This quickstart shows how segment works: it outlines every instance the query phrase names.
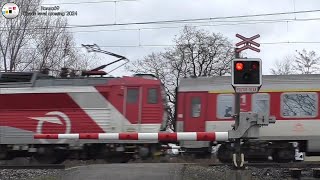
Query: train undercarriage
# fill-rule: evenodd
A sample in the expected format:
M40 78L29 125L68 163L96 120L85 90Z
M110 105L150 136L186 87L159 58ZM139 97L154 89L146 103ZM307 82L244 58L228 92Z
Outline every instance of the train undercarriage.
M152 157L156 153L160 151L160 144L85 144L82 146L73 146L73 147L66 145L25 145L0 145L0 160L11 160L17 157L25 157L32 158L32 161L41 164L58 164L62 163L66 160L96 160L101 159L108 163L125 163L133 159L146 159Z
M62 163L66 160L103 160L108 163L125 163L131 160L140 159L144 160L152 157L156 154L163 154L163 145L154 143L156 144L83 144L82 146L56 145L0 145L0 160L11 160L17 157L29 157L33 159L33 161L39 164L58 164ZM271 142L263 141L244 141L241 145L241 152L244 152L245 161L252 162L264 162L269 161L287 163L285 162L297 161L297 155L299 151L305 152L305 142L294 143L285 141L275 141ZM229 142L226 142L212 147L218 147L215 154L218 160L223 163L232 163L233 143ZM182 154L191 154L195 158L210 158L212 154L211 148L207 147L208 148L192 149L182 149Z
M271 161L275 162L284 163L295 161L303 159L302 155L299 151L304 150L304 143L302 142L299 143L295 142L294 143L285 141L274 141L270 142L264 141L246 141L241 144L241 151L244 155L245 161L252 162L260 162ZM222 143L219 148L217 152L217 157L220 162L227 163L231 163L232 161L233 147L233 143Z
M293 142L285 141L266 141L249 140L241 142L241 151L244 155L244 160L250 162L275 162L284 163L296 161L303 161L304 155L308 155L306 147L306 141ZM210 144L209 147L195 148L182 148L182 154L186 156L189 155L193 156L195 158L209 158L214 157L223 163L232 163L232 158L235 151L233 142L221 142L218 144ZM302 152L306 152L305 154Z

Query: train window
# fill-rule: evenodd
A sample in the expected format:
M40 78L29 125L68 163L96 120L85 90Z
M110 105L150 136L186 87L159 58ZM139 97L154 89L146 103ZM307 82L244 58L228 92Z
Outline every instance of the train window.
M136 103L138 100L139 93L139 89L137 88L133 88L135 89L128 89L127 92L127 103Z
M230 94L219 94L217 98L217 117L221 119L227 119L231 118L234 113L234 95Z
M317 104L318 104L317 100L318 98L316 93L309 92L307 93L301 92L303 93L283 93L281 96L281 115L284 117L313 117L317 116Z
M258 113L262 113L266 115L269 115L270 113L270 98L269 94L263 93L259 93L257 94L253 94L252 97L252 111Z
M156 88L149 88L148 91L148 104L156 104L158 103L158 99L157 90Z
M193 118L200 117L201 113L201 101L200 97L192 97L191 102L191 113L192 113L191 115Z

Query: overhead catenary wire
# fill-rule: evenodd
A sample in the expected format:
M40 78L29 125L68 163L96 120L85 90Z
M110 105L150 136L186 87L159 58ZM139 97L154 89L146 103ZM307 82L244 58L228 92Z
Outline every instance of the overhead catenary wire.
M207 21L220 22L226 22L226 23L227 24L213 24L195 25L198 26L215 26L232 25L249 24L270 23L286 22L291 21L305 21L320 20L320 18L290 19L277 19L261 20L255 19L237 20L229 21L231 20L224 21L223 18L227 19L231 18L238 19L236 18L251 17L262 16L275 15L303 13L318 12L320 12L320 10L306 10L306 11L284 12L276 13L260 14L250 15L230 16L222 17L206 18L210 20ZM173 44L168 45L170 44L165 45L159 44L141 44L137 45L108 45L102 46L100 47L119 48L129 48L150 47L165 47L176 46ZM129 29L113 29L115 30L109 29L103 30L81 31L74 31L77 32L89 32L110 31L129 30L133 30L154 29L169 28L173 28L184 27L182 26L168 26L166 27L142 27L134 29L135 28ZM287 41L285 42L272 42L260 43L263 44L269 45L276 44L311 44L309 43L315 44L319 44L320 42L314 41L307 41L301 42L295 41L289 42L291 41ZM24 49L38 49L36 48L31 47L29 48L21 48ZM194 23L205 23L202 21L203 22L194 21L196 22L191 22ZM180 22L178 19L176 23L186 23L184 22ZM76 47L71 47L74 48L81 48L83 47L74 46ZM165 22L163 21L152 21L155 22ZM227 23L227 22L236 22L234 23ZM133 23L129 23L127 24L131 24ZM29 30L33 30L35 29L31 29ZM173 21L172 19L170 22ZM194 20L196 19L191 19ZM144 22L147 23L149 22ZM70 32L73 33L75 32Z
M88 33L118 31L139 31L140 34L142 29L143 30L148 30L167 29L171 29L182 28L186 26L201 27L209 27L230 26L247 25L264 24L285 23L288 25L289 22L298 22L315 21L319 21L320 17L318 18L311 18L291 19L279 19L259 20L253 20L237 21L214 21L217 22L225 22L226 23L210 24L195 24L197 25L191 24L186 24L178 26L162 26L158 27L132 28L103 29L93 30L89 30L69 31L64 32L66 33ZM48 32L31 32L33 33L28 33L31 34L45 34ZM229 23L226 22L234 22L235 23Z
M177 45L175 44L141 44L139 45L99 45L99 47L110 48L134 48L151 47L173 47ZM286 44L320 44L320 41L280 41L276 42L262 42L258 44L265 45L269 45ZM76 48L76 49L80 48L84 48L81 46L73 46L70 48ZM30 47L32 48L20 48L23 49L38 49L36 48ZM59 49L63 49L66 47L55 47Z
M284 23L298 21L302 21L300 22L307 21L319 21L320 19L320 18L307 18L303 19L284 19L264 20L256 20L236 21L214 21L214 23L219 22L226 22L223 24L199 24L201 25L186 24L182 26L162 26L158 27L132 28L112 29L92 30L88 30L72 31L69 32L73 33L81 33L94 32L113 31L132 31L145 30L164 29L168 29L181 28L187 26L185 25L190 25L196 27L203 27L222 26L226 26L243 25L262 24L263 24ZM234 23L227 23L229 22L236 22Z
M138 22L118 23L102 24L98 24L78 25L71 25L64 27L68 29L79 28L83 28L102 27L106 27L123 26L140 25L161 24L168 24L183 23L187 23L208 21L232 19L242 18L257 17L273 16L294 14L309 13L320 12L320 9L316 9L314 10L310 10L285 12L271 13L260 14L242 15L233 16L215 17L203 18L187 19L167 20L152 21ZM26 30L46 29L50 29L61 28L59 27L54 26L44 27L38 26L34 26L27 29ZM2 31L3 30L7 30L7 27L0 27ZM22 29L16 28L14 29L18 30Z

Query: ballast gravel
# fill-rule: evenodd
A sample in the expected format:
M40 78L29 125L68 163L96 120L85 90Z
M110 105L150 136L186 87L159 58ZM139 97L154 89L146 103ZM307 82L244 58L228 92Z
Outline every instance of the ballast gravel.
M186 165L183 169L182 175L183 175L182 179L185 180L227 180L226 176L227 172L230 172L231 168L230 166L217 166L207 167L195 165ZM252 177L252 180L286 180L292 179L289 170L284 168L274 168L270 167L266 168L262 168L248 167L247 169L251 173ZM304 177L308 178L312 177L312 171L311 169L309 170L304 170L300 173L302 178Z
M43 169L0 169L0 180L60 180L62 179L62 175L64 170L48 169L49 170Z
M232 170L230 166L206 166L194 164L184 164L181 170L174 171L180 176L182 180L226 180L226 174ZM65 170L53 169L0 169L0 180L63 180ZM252 180L268 180L291 179L289 170L285 168L274 168L270 167L266 168L247 167L252 176ZM302 178L308 178L312 177L312 169L306 169L302 171Z

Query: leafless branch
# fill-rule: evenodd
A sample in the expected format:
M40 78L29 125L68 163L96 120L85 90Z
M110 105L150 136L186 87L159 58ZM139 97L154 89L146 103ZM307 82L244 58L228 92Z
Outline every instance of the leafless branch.
M179 79L192 76L196 77L203 76L221 76L230 73L230 63L233 57L233 48L231 42L221 34L210 33L206 31L186 26L180 34L174 38L175 47L168 49L164 52L160 53L153 53L143 58L131 63L131 66L127 66L127 69L135 73L152 73L161 80L165 87L167 98L171 102L167 105L170 107L174 107L175 100L176 98L175 89L179 84ZM173 109L168 110L169 116L173 118L175 113Z

